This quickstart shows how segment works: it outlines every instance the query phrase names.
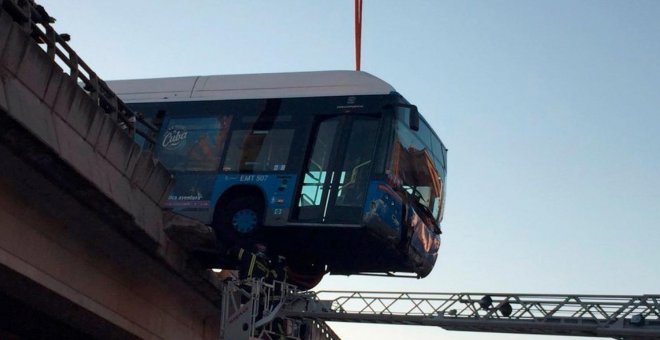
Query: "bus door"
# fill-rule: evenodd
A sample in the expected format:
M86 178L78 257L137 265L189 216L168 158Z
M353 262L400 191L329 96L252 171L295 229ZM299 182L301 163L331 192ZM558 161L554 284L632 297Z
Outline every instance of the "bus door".
M379 117L371 116L345 116L322 117L315 125L305 163L303 178L297 197L297 221L311 223L339 223L360 224L366 193L371 175L375 150L378 139L380 121Z

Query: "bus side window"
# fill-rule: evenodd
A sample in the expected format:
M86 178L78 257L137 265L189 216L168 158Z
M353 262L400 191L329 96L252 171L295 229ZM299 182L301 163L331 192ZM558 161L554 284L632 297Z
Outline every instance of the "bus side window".
M294 133L294 129L274 129L270 130L237 130L233 131L223 169L225 171L240 171L244 172L263 171L283 171L287 169L287 162L289 155Z
M215 171L218 167L231 120L231 116L220 116L218 117L202 117L170 119L157 145L156 154L160 161L171 171Z

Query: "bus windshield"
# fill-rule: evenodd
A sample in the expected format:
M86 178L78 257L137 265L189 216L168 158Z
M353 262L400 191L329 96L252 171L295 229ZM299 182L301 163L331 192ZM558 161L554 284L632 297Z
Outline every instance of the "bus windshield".
M418 132L411 130L408 125L408 108L397 108L396 135L392 151L392 171L396 179L400 182L400 186L412 200L429 213L438 224L442 217L443 193L442 182L440 173L444 168L444 147L425 121L421 120Z

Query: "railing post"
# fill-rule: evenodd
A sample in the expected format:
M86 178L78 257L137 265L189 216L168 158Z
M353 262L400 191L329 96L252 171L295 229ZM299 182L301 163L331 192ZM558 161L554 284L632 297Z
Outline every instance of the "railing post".
M87 66L67 43L64 37L56 32L50 24L54 21L42 6L36 4L34 0L0 0L0 11L5 12L24 30L39 44L46 43L45 53L52 60L68 67L68 73L74 82L81 85L91 98L118 124L123 124L126 128L128 134L132 137L137 133L146 139L150 145L154 145L158 130L157 126L148 122L142 117L131 111L101 79ZM139 121L140 129L136 126Z

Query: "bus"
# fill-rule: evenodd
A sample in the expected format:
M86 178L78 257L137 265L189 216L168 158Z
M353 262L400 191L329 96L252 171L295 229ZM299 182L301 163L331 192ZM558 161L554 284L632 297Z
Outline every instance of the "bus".
M154 149L155 157L175 175L175 184L163 206L175 212L202 221L214 229L220 247L247 246L259 243L266 245L269 254L286 257L289 280L303 288L312 288L326 274L350 275L355 274L425 277L431 272L438 254L445 197L447 149L417 109L385 81L362 71L321 71L311 72L208 76L113 81L108 84L131 108L147 117L157 117L162 123ZM222 266L231 268L231 261L220 261Z

